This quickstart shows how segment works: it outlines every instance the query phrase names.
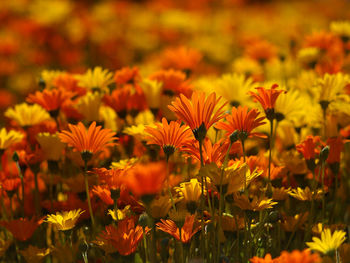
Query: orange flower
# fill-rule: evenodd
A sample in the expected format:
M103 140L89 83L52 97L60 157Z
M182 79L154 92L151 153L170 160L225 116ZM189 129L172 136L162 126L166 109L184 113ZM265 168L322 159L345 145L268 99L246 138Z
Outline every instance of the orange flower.
M115 190L115 189L119 189L122 183L122 177L125 172L126 169L114 169L98 168L94 168L92 172L89 173L97 174L101 183L104 184L108 185L109 188Z
M264 258L260 258L255 256L256 257L251 258L250 261L252 263L274 263L276 262L272 259L271 254L266 254Z
M302 153L304 157L306 160L315 159L316 154L319 154L319 149L317 149L317 143L320 142L320 138L319 136L315 136L309 135L304 141L297 145L296 146L296 150L297 148L298 152Z
M139 74L139 69L136 67L131 68L129 67L125 67L115 72L114 79L116 83L121 85L124 84L134 84L141 79L140 72Z
M327 145L331 146L330 147L329 155L327 159L327 162L330 164L336 163L340 163L340 156L343 149L344 143L343 139L340 137L336 137L334 138L329 138L327 141Z
M113 199L111 197L111 191L107 188L109 187L102 187L98 185L99 186L94 186L93 190L91 191L95 194L106 204L109 205L113 205L114 203Z
M143 236L144 232L141 226L137 225L135 228L135 223L133 218L129 218L119 221L118 222L118 226L116 227L112 225L106 226L105 231L103 231L97 239L103 244L107 244L111 245L118 250L119 254L124 256L129 255L135 252L137 248L138 244L141 240ZM146 233L150 230L146 227L145 231Z
M188 243L190 241L194 234L195 234L201 229L200 225L196 224L195 223L195 215L187 215L183 226L181 229L181 241L180 238L180 231L175 222L171 220L167 220L161 219L161 222L156 224L157 227L162 231L168 233L174 237L176 239L184 243Z
M311 254L310 250L308 249L302 250L304 251L295 250L291 252L283 251L279 257L275 259L274 258L274 263L320 263L321 259L319 255L317 254Z
M264 40L259 40L257 41L252 43L248 45L245 51L246 55L251 58L260 62L264 63L264 62L272 59L277 57L276 47L270 43Z
M151 195L159 193L162 190L164 182L166 178L166 170L165 163L161 162L155 162L157 163L141 164L137 164L129 170L123 180L125 184L131 191L135 196Z
M190 71L194 70L198 65L201 60L202 56L200 52L194 49L189 48L182 46L183 47L173 48L166 49L163 55L163 59L162 63L164 68L174 68L179 70Z
M259 102L265 111L266 114L268 119L270 120L269 117L272 117L268 114L274 109L276 101L278 97L281 93L286 91L281 90L277 90L278 84L273 84L271 88L270 89L266 89L263 87L257 87L256 89L258 90L258 94L257 94L253 92L248 92L255 100L253 101L258 102Z
M0 221L0 225L4 226L5 228L11 232L15 239L16 239L20 241L25 241L31 237L35 231L38 226L43 222L44 218L43 218L38 221L36 221L33 217L30 221L26 218L19 218L19 219L8 221Z
M168 122L165 118L162 118L162 124L156 123L157 129L149 126L145 128L145 132L149 134L147 138L148 141L147 144L154 144L158 145L162 147L164 152L168 159L171 154L173 154L175 150L181 148L187 143L189 143L193 139L191 131L186 126L182 126L177 122L171 121L169 125Z
M125 118L127 113L127 104L131 97L131 86L126 86L113 90L113 92L109 95L107 95L107 93L103 99L104 103L114 109L120 118Z
M199 141L201 141L205 138L207 130L216 122L223 118L224 107L228 103L226 102L217 107L218 103L219 104L221 97L217 98L215 92L211 93L206 99L205 93L196 91L192 93L191 101L182 94L173 101L171 105L168 106L170 110L172 110L178 118L188 124L194 134L195 138Z
M49 111L51 116L56 117L52 114L58 114L53 111L56 111L60 109L64 102L73 97L74 93L65 90L61 88L62 89L52 89L50 90L46 89L41 92L37 90L35 94L30 94L27 98L27 102L34 103L38 104L48 111Z
M59 134L59 138L60 138L62 142L69 144L68 145L73 147L75 151L79 151L82 154L86 153L90 153L90 159L93 154L99 152L105 149L106 147L116 145L112 142L118 138L114 137L115 133L108 129L104 129L100 126L96 126L96 122L93 122L89 127L87 131L85 127L80 121L77 125L67 124L71 132L67 131L63 131Z
M191 97L192 91L191 87L186 80L186 76L183 72L171 69L168 70L164 70L158 71L154 73L150 76L150 79L155 80L156 80L162 83L162 89L164 94L171 95L171 96L175 94L178 95L182 93L187 97Z
M226 120L230 123L220 122L214 126L218 129L222 129L227 131L227 136L229 136L238 130L238 137L242 142L249 136L254 136L266 137L260 133L251 133L252 130L264 124L264 117L258 117L260 113L257 109L253 109L249 111L247 106L242 107L240 105L238 108L234 107L232 109L232 113L226 116Z

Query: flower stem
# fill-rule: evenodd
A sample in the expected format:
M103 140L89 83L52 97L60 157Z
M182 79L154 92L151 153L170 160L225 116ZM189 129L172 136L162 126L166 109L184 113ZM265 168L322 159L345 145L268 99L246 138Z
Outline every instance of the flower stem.
M85 188L88 204L89 211L92 225L92 229L94 230L95 224L91 202L89 192L88 176L87 173L87 163L85 160L84 165L84 174Z

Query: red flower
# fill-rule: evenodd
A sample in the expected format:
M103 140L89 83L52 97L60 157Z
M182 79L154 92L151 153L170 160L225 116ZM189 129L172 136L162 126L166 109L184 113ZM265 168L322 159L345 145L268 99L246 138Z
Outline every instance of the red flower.
M340 163L340 159L341 153L343 149L344 143L343 139L340 137L337 137L333 138L329 138L327 141L327 145L329 145L330 146L328 158L327 157L327 161L329 164L336 163Z
M298 152L302 153L304 157L306 160L315 159L317 153L318 155L320 151L317 147L317 143L320 142L320 137L318 136L313 136L309 135L304 141L297 145L296 146L296 150L297 148Z
M111 197L111 192L107 187L95 186L94 187L92 191L95 194L106 204L109 205L113 205L114 203L113 199Z
M5 228L11 232L15 239L19 240L20 241L25 241L31 237L35 231L38 226L43 222L44 218L42 218L38 221L36 221L33 217L30 221L26 218L22 218L18 219L9 221L0 221L0 225L4 226Z

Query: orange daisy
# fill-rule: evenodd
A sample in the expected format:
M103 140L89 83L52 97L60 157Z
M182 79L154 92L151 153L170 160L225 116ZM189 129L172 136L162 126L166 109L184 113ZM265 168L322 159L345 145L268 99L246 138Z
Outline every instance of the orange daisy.
M247 106L242 107L240 105L238 108L234 107L232 109L232 113L225 116L228 123L224 122L219 122L214 126L218 129L222 129L227 131L226 135L229 136L238 130L238 137L242 142L249 136L253 136L266 137L260 133L252 133L252 130L264 124L263 119L264 121L265 117L258 117L260 114L257 109L253 109L249 111Z
M168 106L170 110L174 112L177 117L188 125L189 125L195 137L198 141L202 141L205 138L207 130L216 122L223 118L224 108L228 102L223 103L219 106L217 106L221 100L221 96L217 99L215 92L211 93L206 99L205 93L196 91L192 93L191 101L182 94L173 101L171 105Z
M276 262L272 259L271 254L267 253L269 254L266 254L264 258L261 258L256 256L250 259L250 262L253 263L272 263Z
M163 59L162 64L164 68L174 68L178 70L189 71L193 71L198 65L202 58L202 56L200 52L194 49L189 48L182 46L183 47L173 48L166 49L163 55Z
M306 161L308 169L312 171L315 169L315 162L316 154L317 156L320 152L318 145L321 141L319 136L313 136L309 135L304 141L297 145L296 146L297 152L302 153Z
M176 240L180 241L183 243L188 243L191 239L200 229L201 228L199 224L196 224L195 219L195 215L187 215L183 226L181 229L181 240L180 237L180 231L176 224L173 220L168 220L160 219L161 222L156 224L157 227L162 231L168 233L173 236Z
M182 126L177 122L171 121L168 125L168 121L164 118L162 118L162 124L156 123L157 128L155 128L148 126L145 128L145 132L149 134L147 138L148 141L147 144L155 144L161 146L168 159L171 154L173 154L177 148L178 149L182 147L187 143L189 143L193 139L191 131L186 126L182 125Z
M133 218L130 218L118 221L118 226L116 227L112 225L106 226L105 231L103 231L97 239L103 244L108 244L117 249L119 253L124 256L129 255L135 252L139 243L143 236L144 232L142 227L138 225L135 228L135 223ZM149 230L146 226L145 232L146 234Z
M77 125L68 124L70 131L63 131L59 133L59 137L62 142L66 143L70 146L74 148L75 151L79 151L82 155L83 159L86 158L91 158L93 154L101 151L105 149L106 147L115 145L114 140L118 140L115 136L115 132L109 129L104 129L100 126L96 126L96 122L93 122L89 127L87 131L85 127L80 121Z
M27 102L31 103L35 103L38 104L48 111L49 111L52 117L56 117L58 113L57 111L58 111L65 102L66 101L74 96L74 93L68 91L61 88L62 89L52 89L50 90L46 89L41 92L37 90L35 94L30 94L27 98Z
M282 251L280 257L274 259L274 263L320 263L321 259L319 255L317 254L312 254L309 249L306 249L302 251L297 250L291 251L293 252Z
M265 111L266 115L266 117L271 121L274 117L274 109L276 101L278 97L281 93L286 91L281 90L277 90L278 84L273 84L271 88L270 89L266 89L263 87L257 87L258 94L257 94L253 92L248 92L255 100L255 102L259 102Z
M120 85L127 84L134 84L139 81L140 81L141 77L139 71L140 70L136 67L131 68L129 67L125 67L121 69L116 71L114 77L115 82Z
M19 219L8 221L0 221L0 225L5 227L5 228L11 232L15 239L19 240L20 241L25 241L29 239L34 233L38 226L43 222L44 218L41 219L37 221L33 218L30 221L26 218L19 218Z
M127 172L127 176L123 177L123 180L125 184L131 191L135 196L139 196L152 195L159 193L163 188L164 183L166 178L166 170L165 163L161 162L154 162L156 163L142 164L138 163Z

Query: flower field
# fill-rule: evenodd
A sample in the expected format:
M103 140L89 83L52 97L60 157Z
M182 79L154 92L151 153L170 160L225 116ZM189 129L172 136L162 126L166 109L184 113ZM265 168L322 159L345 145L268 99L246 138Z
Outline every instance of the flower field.
M290 1L270 0L200 0L196 1L174 0L113 1L109 0L18 0L1 2L0 10L0 262L57 263L93 262L180 263L350 263L350 6L347 0Z

